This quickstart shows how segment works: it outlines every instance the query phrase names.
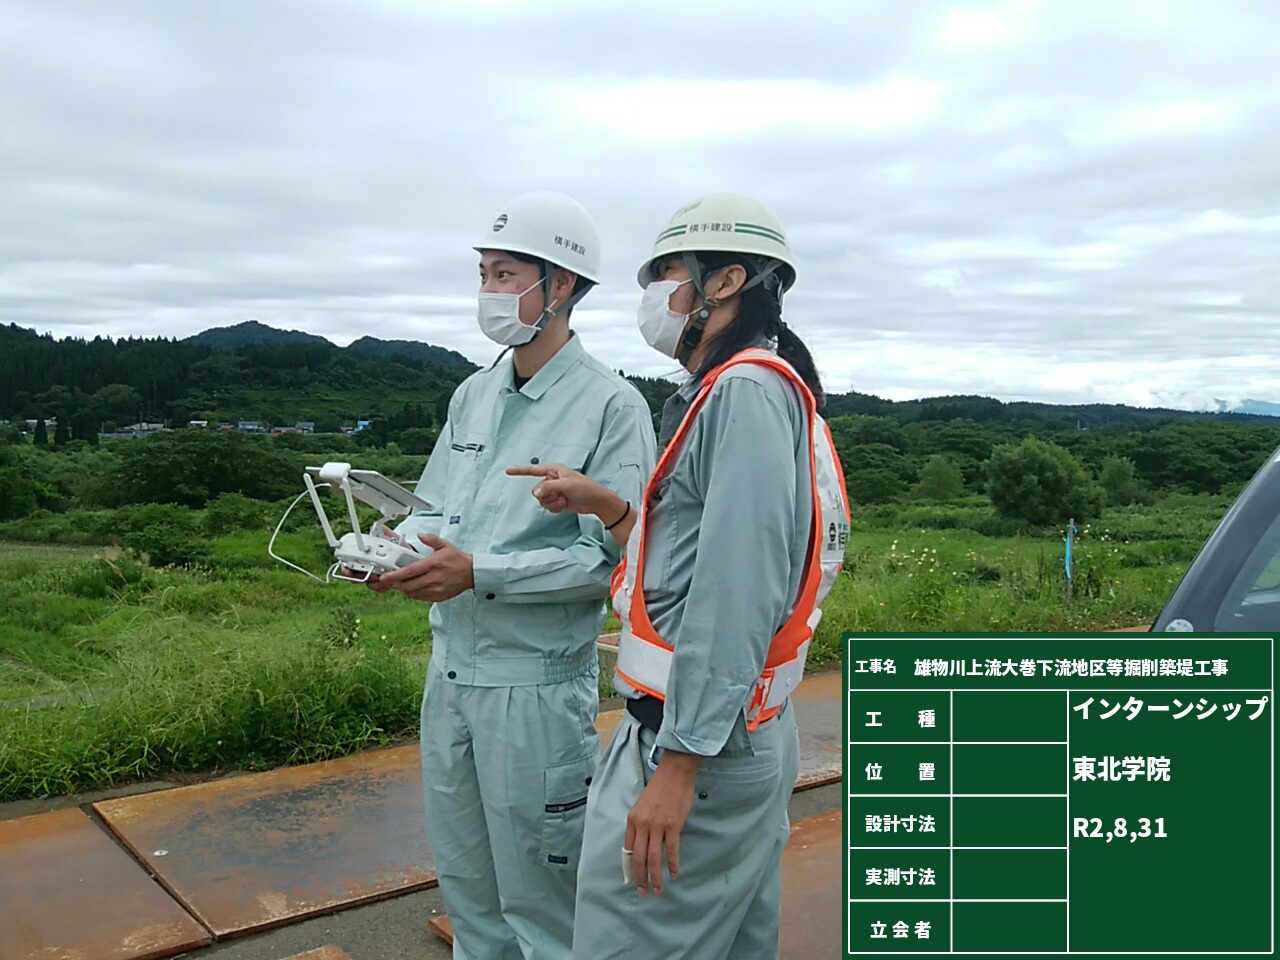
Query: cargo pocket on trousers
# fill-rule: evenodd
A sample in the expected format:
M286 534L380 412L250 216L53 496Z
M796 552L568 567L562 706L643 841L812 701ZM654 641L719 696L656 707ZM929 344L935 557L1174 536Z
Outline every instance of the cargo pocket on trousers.
M597 766L598 757L594 752L590 755L551 766L544 771L544 813L541 850L544 865L553 869L576 870L581 850L588 791Z

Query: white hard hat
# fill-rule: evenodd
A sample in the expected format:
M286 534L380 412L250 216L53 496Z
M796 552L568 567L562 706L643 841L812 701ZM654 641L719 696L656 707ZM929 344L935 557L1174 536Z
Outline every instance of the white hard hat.
M737 194L720 193L707 195L682 206L658 235L652 254L641 266L637 274L638 283L644 288L652 280L651 269L654 262L675 254L705 252L746 254L780 263L778 271L784 293L795 281L795 272L786 238L779 220L767 207L752 198Z
M481 242L476 244L475 250L501 250L537 257L568 270L594 284L599 280L600 251L599 233L595 222L583 206L568 196L552 192L539 191L522 194L509 201L496 216Z

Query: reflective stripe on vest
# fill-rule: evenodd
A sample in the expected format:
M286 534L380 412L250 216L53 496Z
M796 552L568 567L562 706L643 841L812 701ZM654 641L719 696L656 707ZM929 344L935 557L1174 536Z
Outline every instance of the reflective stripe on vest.
M843 474L827 424L818 415L814 396L790 364L770 351L748 348L707 374L649 481L622 562L615 571L612 582L614 607L622 626L616 670L620 678L638 691L664 700L674 649L654 628L648 614L640 581L644 567L646 518L653 493L672 467L691 425L717 379L734 364L753 363L774 369L795 387L806 412L813 509L809 547L793 612L771 640L763 671L744 706L748 727L753 730L776 715L803 678L805 658L822 613L818 606L830 590L840 569L848 536L850 517Z

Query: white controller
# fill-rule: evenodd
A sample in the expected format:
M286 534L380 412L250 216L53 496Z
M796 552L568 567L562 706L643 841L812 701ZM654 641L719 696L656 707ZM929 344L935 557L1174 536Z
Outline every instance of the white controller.
M379 523L375 524L369 535L361 537L356 531L340 537L334 549L336 561L329 574L332 578L358 582L364 582L377 575L398 569L424 557L392 531ZM343 570L365 574L361 577L345 575Z
M334 579L360 583L366 582L374 576L401 568L428 555L430 548L424 554L388 527L386 521L417 509L432 510L431 504L375 471L355 470L344 462L330 462L321 467L307 467L303 477L306 490L301 496L310 496L329 545L334 549L335 563L328 569L324 583ZM335 535L318 494L316 480L344 493L352 531L339 538ZM376 507L381 515L366 534L361 533L354 499ZM289 512L285 512L268 546L268 552L274 558L315 578L319 578L275 553L272 547Z

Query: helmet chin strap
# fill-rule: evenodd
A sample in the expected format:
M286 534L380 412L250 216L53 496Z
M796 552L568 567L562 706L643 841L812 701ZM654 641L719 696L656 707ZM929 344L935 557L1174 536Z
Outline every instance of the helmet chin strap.
M544 276L542 281L545 307L541 315L533 325L536 331L535 338L559 313L566 313L586 295L594 284L589 283L580 290L570 296L563 304L557 305L552 296L554 281L554 272L558 267L550 261L542 260Z
M698 298L702 301L703 305L694 315L681 340L676 358L682 366L688 363L690 357L701 341L707 323L713 310L720 305L719 301L707 297L704 290L699 265L691 252L685 251L682 258Z
M676 358L681 364L685 365L702 340L706 324L715 309L727 301L709 297L705 293L699 266L692 252L684 251L682 258L697 295L704 305L694 313L693 318L681 341ZM772 259L728 299L737 296L762 283L782 265L780 260Z

